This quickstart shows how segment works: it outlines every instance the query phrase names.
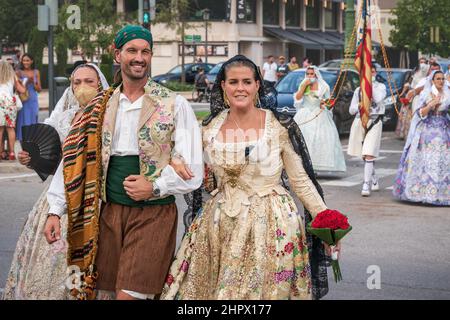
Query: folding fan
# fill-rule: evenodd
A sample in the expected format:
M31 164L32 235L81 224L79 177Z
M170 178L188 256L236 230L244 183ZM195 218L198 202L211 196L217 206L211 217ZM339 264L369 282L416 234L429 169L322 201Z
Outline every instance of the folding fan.
M40 177L44 182L48 176L54 174L62 157L61 145L60 138L56 130L52 126L45 124L39 123L22 127L22 149L30 154L31 159L29 165Z

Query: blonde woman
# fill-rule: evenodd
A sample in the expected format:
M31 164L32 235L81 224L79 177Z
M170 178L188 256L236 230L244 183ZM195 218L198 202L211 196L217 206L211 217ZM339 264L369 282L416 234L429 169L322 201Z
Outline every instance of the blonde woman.
M15 73L11 65L5 61L0 61L0 137L1 141L0 146L0 156L2 160L14 160L16 159L14 151L14 147L16 138L15 134L15 130L17 114L17 104L14 95L15 90L20 93L24 93L25 89L15 75ZM8 147L9 153L8 155L4 149L3 136L5 128L8 136Z

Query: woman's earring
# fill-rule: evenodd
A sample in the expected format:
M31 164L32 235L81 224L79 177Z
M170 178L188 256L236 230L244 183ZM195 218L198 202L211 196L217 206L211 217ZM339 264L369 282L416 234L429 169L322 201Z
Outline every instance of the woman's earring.
M223 98L224 102L226 108L227 107L229 108L230 105L229 100L225 92L225 90L223 94Z
M259 99L260 101L259 96L259 92L257 92L254 99L254 103L255 107L259 107L260 102Z

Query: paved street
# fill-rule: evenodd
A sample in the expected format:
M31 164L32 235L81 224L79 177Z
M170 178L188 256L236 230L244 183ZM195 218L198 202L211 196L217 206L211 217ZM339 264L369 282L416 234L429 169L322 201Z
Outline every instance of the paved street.
M347 173L340 176L320 176L320 180L325 192L327 205L348 214L353 230L343 241L343 253L340 262L344 280L338 284L334 283L330 274L330 292L324 299L450 299L450 252L447 247L450 237L448 230L450 223L449 208L410 204L397 201L392 196L392 187L394 177L403 146L403 142L395 138L393 132L386 132L383 136L380 158L376 163L376 171L380 178L381 189L368 198L361 198L360 191L363 173L363 165L361 160L347 157ZM28 213L44 187L39 178L30 170L24 169L10 162L0 162L0 204L0 289L4 285L17 240ZM373 271L367 272L368 268L380 268L380 289L368 289L367 282ZM177 200L180 216L179 221L178 244L184 231L181 215L185 207L180 196ZM342 137L342 146L346 149L347 137ZM40 118L45 118L47 112L41 112Z

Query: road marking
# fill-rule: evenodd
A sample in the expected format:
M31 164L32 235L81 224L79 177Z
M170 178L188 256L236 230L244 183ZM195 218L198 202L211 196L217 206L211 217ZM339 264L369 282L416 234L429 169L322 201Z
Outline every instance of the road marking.
M384 189L388 190L393 190L394 188L394 186L391 186Z
M364 178L364 174L363 172L358 174L350 176L341 180L333 180L329 181L321 182L321 186L322 185L341 187L352 187L357 185L362 184ZM392 169L376 168L375 170L376 174L379 179L392 175L394 175L397 171L396 169Z
M21 178L32 177L37 176L36 172L31 174L25 174L12 176L0 177L0 180L5 180Z
M363 162L363 160L361 158L357 157L351 157L353 158L349 158L347 161L351 162L355 162L358 161ZM380 161L378 160L386 159L386 157L382 156L375 158L375 161Z
M398 154L402 154L403 152L403 150L385 150L381 149L380 151L379 149L379 153L385 153ZM347 152L348 150L348 148L342 148L343 152Z

